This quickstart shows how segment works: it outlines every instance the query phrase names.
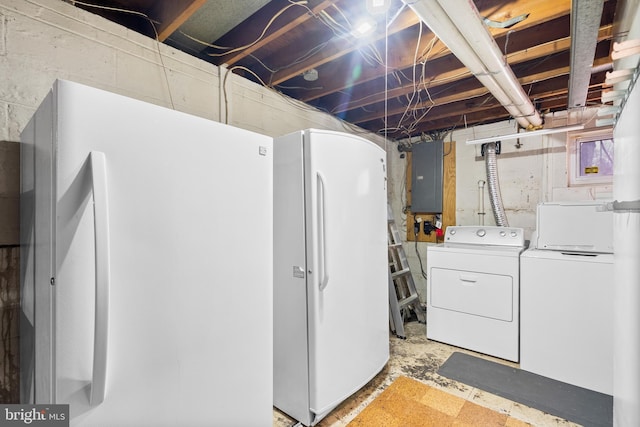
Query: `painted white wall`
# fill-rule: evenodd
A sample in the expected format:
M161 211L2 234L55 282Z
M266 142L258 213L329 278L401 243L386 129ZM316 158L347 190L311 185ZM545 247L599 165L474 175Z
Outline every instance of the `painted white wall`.
M272 136L279 136L293 131L311 127L351 132L362 132L327 114L301 104L232 73L225 78L227 70L198 59L59 0L3 0L0 4L0 123L0 140L18 141L22 129L57 78L67 79L192 114ZM384 139L366 132L365 137L384 147Z
M608 199L612 197L612 185L576 186L568 186L568 164L567 133L561 133L510 140L501 143L501 154L497 155L498 174L502 199L509 225L513 227L522 227L525 231L525 238L529 239L535 229L536 207L539 202L554 201ZM453 133L453 139L457 141L456 171L457 175L456 219L459 225L481 225L480 207L481 197L479 181L486 181L486 168L480 145L467 145L466 140L516 133L515 121L507 121L498 123L460 130ZM592 123L596 109L569 113L563 112L545 117L546 128L564 126L570 123ZM484 192L485 200L485 225L496 225L489 199L488 188L485 184Z
M525 238L529 240L536 226L536 208L538 203L548 201L612 199L612 187L607 185L570 187L568 183L567 148L567 133L521 138L519 148L516 140L504 141L501 145L501 154L497 155L498 175L503 205L510 226L524 228ZM481 156L481 145L466 145L467 140L514 133L517 129L514 120L456 130L445 139L456 141L456 225L480 225L484 216L484 225L496 225L490 202L487 182L485 158ZM390 170L391 193L390 197L396 218L405 219L401 212L406 203L405 192L405 181L406 159L401 159L394 143L388 150L388 159ZM426 270L426 248L430 243L418 243L419 259L413 242L405 242L404 246L422 302L425 302L426 281L422 276L420 260ZM596 109L569 113L558 113L545 117L547 127L565 126L569 123L593 123ZM484 215L479 215L482 211L482 197L484 197ZM405 227L405 221L397 221Z

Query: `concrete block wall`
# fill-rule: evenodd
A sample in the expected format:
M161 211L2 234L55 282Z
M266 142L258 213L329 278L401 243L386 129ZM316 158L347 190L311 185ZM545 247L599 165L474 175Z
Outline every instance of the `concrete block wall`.
M60 0L3 0L0 4L0 77L0 140L18 141L20 132L56 78L71 80L192 114L272 136L276 136L310 127L346 131L354 131L342 122L327 114L308 107L302 107L294 101L239 76L230 73L225 80L227 71L155 41ZM368 138L383 146L383 139L368 133Z

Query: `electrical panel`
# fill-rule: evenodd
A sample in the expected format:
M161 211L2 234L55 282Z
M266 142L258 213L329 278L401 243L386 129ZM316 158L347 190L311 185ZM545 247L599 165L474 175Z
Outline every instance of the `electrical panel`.
M411 212L418 213L422 212L427 213L441 213L443 209L443 141L432 141L412 145L412 162L411 166L412 174L411 199Z

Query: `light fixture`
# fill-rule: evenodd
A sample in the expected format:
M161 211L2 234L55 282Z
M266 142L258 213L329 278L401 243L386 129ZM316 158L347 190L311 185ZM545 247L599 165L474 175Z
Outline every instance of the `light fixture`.
M372 34L376 27L376 21L370 17L366 17L358 21L354 26L351 33L354 37L359 38Z
M387 12L391 4L391 0L366 0L366 8L369 13L374 15L379 14L383 14Z
M313 68L308 70L304 71L302 75L305 81L316 81L318 78L318 71Z
M530 131L490 137L467 140L466 145L473 145L486 143L500 141L539 136L584 129L584 124L579 124L577 125L572 125L553 128L542 129L534 131Z
M542 125L542 119L508 65L494 39L482 23L482 19L472 2L465 0L440 0L436 1L416 0L403 0L448 48L493 95L524 129L536 128Z

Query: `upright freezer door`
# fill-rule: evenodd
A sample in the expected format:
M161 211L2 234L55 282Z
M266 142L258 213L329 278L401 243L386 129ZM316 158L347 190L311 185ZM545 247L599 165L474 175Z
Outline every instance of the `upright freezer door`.
M68 82L59 82L55 91L56 129L35 134L36 157L47 149L56 153L53 171L55 222L42 234L36 229L36 242L50 233L55 251L55 286L50 286L50 274L36 274L36 293L54 292L54 309L51 318L53 390L40 400L36 389L36 403L69 403L72 425L128 426L135 425L173 426L182 425L266 426L272 424L272 138ZM105 214L108 218L108 245L102 234ZM105 153L91 166L91 151ZM107 179L98 187L94 172ZM102 266L108 269L108 280L102 280Z
M344 134L311 130L305 133L305 168L307 219L307 246L308 262L312 267L308 282L309 308L309 322L310 406L313 413L320 414L330 410L376 375L386 363L389 353L386 212L386 156L383 150L369 141Z

